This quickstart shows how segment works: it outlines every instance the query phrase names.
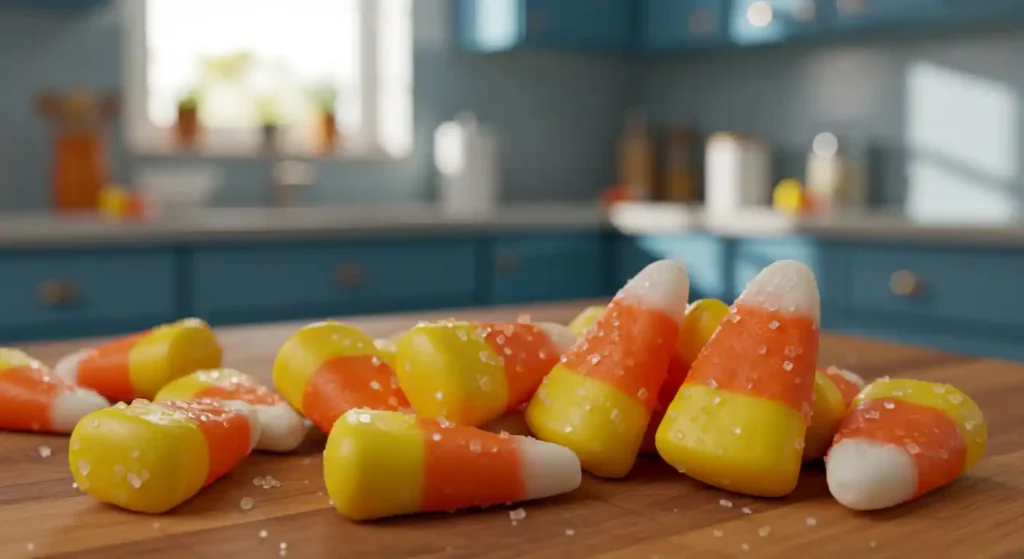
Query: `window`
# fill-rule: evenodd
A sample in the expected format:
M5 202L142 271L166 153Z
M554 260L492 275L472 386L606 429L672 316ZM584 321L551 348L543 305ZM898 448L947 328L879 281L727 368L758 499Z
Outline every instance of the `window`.
M333 119L338 140L330 155L349 157L403 157L412 149L412 0L120 0L125 32L125 132L131 149L148 153L171 153L181 148L175 132L180 107L195 106L202 129L201 140L194 146L201 154L251 156L272 136L279 152L297 156L314 151L319 131Z

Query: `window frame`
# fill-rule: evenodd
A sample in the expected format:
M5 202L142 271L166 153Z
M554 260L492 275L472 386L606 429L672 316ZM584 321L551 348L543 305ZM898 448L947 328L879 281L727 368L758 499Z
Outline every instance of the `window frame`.
M346 134L338 150L334 153L322 154L315 151L311 135L296 127L286 127L279 130L277 154L284 157L390 160L406 159L412 156L414 132L413 78L412 61L413 40L412 18L413 0L386 0L401 4L410 12L405 26L383 19L381 0L357 0L359 4L360 49L361 127L356 134ZM238 158L260 158L267 157L261 146L261 135L258 127L248 130L204 129L202 145L186 151L175 146L172 130L157 125L150 120L148 112L147 27L147 0L117 0L117 8L122 24L122 44L123 82L122 121L124 136L129 152L142 155L195 156ZM403 110L385 102L386 98L407 104L408 122L400 123L402 130L391 134L382 133L381 123L390 111ZM390 72L382 71L384 44L390 49L391 76L398 73L407 84L388 83L385 78ZM391 45L408 45L401 51L393 51Z

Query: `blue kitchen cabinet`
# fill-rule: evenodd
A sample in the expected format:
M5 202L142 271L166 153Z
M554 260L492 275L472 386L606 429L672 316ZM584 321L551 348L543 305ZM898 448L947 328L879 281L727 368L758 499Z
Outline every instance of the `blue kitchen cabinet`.
M649 52L668 52L677 50L727 45L729 41L728 28L729 0L642 0L638 5L640 10L639 23L640 45L643 50Z
M625 51L632 45L635 15L631 0L457 0L455 13L457 34L460 45L467 50L479 52L493 52L506 51L521 47L595 51Z
M0 10L7 8L12 8L22 10L29 10L43 12L68 13L78 13L85 12L98 7L111 4L110 0L0 0Z
M507 304L605 297L614 292L612 284L612 261L606 237L600 233L524 235L498 238L492 242L489 253L489 280L485 283L488 293L487 304Z
M179 317L179 294L177 282L178 256L173 249L98 250L56 250L0 252L0 342L12 342L35 339L54 339L125 332L143 328Z
M738 45L750 45L781 42L817 33L822 29L821 20L823 15L820 5L835 0L733 0L729 21L729 35L731 40Z
M477 267L479 244L471 239L450 239L389 241L279 243L196 247L188 253L186 281L189 312L215 323L226 323L326 317L339 315L467 306L477 303Z
M909 29L917 27L956 26L961 24L959 15L965 15L956 10L955 0L822 0L821 12L827 17L831 27L835 29L877 30L894 29Z
M645 265L656 260L669 259L678 262L686 267L690 281L690 300L702 298L725 298L728 292L729 246L728 240L714 235L699 233L687 233L676 235L661 235L639 236L630 239L632 246L624 249L626 258L630 259L629 278Z

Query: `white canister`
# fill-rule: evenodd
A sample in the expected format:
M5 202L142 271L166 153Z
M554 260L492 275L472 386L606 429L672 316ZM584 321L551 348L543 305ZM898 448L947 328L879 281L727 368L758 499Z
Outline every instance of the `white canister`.
M765 206L770 205L773 179L773 166L771 149L767 143L757 138L735 133L716 133L711 136L706 144L705 161L705 207L710 212L729 212L752 206Z
M439 203L445 213L475 215L493 212L498 205L500 190L499 144L496 135L490 126L479 123L472 113L462 113L453 121L443 123L436 129L434 137L434 157L439 179Z
M856 210L866 206L868 195L866 154L863 149L857 150L851 149L850 142L842 142L832 133L821 133L814 138L811 151L808 155L805 182L805 188L812 198L815 208L824 211Z

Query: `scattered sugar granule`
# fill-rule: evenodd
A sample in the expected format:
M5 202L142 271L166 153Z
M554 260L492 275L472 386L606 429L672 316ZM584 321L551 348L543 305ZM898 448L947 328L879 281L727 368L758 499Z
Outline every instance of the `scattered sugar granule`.
M807 517L805 522L807 526L814 526L818 523L817 522L816 518L812 517Z
M35 544L32 542L28 542L26 545L27 550L29 551L33 551L35 548Z
M753 510L748 507L743 507L741 510L742 513L748 515L753 514Z
M267 530L264 529L259 531L258 535L260 539L265 539L269 536Z
M723 537L724 533L720 530L716 529L712 532L715 537Z
M565 534L568 536L572 536L575 534L575 530L570 528L565 530Z
M730 501L725 499L721 499L719 502L720 506L724 507L725 508L732 508L734 504Z
M526 511L522 508L518 508L509 512L509 518L513 521L518 521L524 519L527 515Z
M47 458L51 456L52 452L51 447L44 445L38 446L38 452L39 456L43 458Z
M741 546L740 546L743 551L748 551L750 550L750 546L746 543L742 543Z
M251 510L254 506L254 500L249 497L245 497L240 500L239 506L243 510Z
M766 525L758 529L758 532L759 536L764 537L768 536L771 532L771 527Z
M876 541L873 540L869 542L869 546L873 548L877 547L877 545L878 545Z

